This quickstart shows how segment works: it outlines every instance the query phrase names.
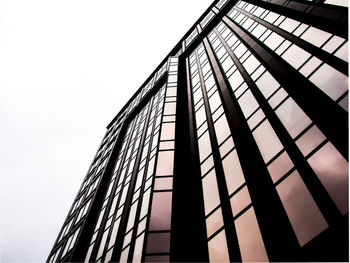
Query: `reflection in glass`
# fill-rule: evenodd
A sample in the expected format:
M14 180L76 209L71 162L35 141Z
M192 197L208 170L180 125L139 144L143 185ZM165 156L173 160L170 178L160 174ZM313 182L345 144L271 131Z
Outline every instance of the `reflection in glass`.
M155 183L154 190L171 190L172 188L173 179L170 177L160 177L155 179Z
M224 171L227 187L229 194L232 194L236 189L242 185L245 181L241 167L237 154L236 150L233 150L230 154L223 159L222 163Z
M168 253L170 249L170 233L148 233L147 243L147 247L146 249L147 253Z
M266 119L262 124L259 125L253 133L253 135L261 152L263 158L265 162L266 163L280 151L283 147L273 129L270 124Z
M200 158L200 161L203 161L211 152L211 147L209 135L208 131L207 131L199 138L198 142Z
M233 196L230 200L232 211L234 216L236 216L246 207L251 203L251 201L249 193L247 186L244 186L240 191Z
M317 206L308 190L302 180L298 172L295 171L281 182L276 188L289 218L300 245L303 246L328 227L328 225Z
M220 228L224 225L223 221L221 208L218 208L217 210L206 219L207 237L209 237L213 234Z
M209 256L210 262L230 262L227 245L226 241L225 230L223 230L208 242Z
M343 215L348 212L348 163L330 142L325 145L313 155L309 159L308 161L315 172L332 198Z
M175 123L164 123L162 124L161 133L161 140L173 140L175 137Z
M318 126L313 125L310 129L297 140L296 143L299 148L303 154L305 156L311 152L313 150L322 142L327 138L323 135L323 133L316 127Z
M215 170L213 169L204 177L202 181L204 199L205 211L206 216L209 212L210 212L217 206L218 206L220 202L218 188L216 178Z
M174 152L172 151L159 151L158 156L157 166L156 173L158 176L161 175L172 175L173 173L173 168Z
M267 167L271 177L274 183L275 183L292 168L294 167L294 166L287 153L284 151L282 154Z
M258 223L256 219L255 213L253 208L251 207L244 213L238 218L235 221L236 230L240 249L242 260L244 262L265 262L269 260L266 253L264 243L260 231Z
M276 113L288 131L290 135L294 138L302 132L311 122L311 121L298 105L296 104L292 98L288 98L284 103L277 108Z
M151 210L150 223L149 229L152 230L168 230L170 229L171 221L171 216L172 196L172 192L154 192L153 195L152 206Z

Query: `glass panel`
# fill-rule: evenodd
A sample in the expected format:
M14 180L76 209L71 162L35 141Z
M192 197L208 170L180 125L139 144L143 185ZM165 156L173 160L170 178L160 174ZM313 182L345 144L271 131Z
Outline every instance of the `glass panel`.
M145 258L145 262L170 262L169 256L146 256Z
M282 153L282 154L267 167L269 171L271 177L274 183L275 183L292 168L294 167L294 166L287 153L285 152Z
M158 157L156 173L158 175L171 175L173 174L173 170L174 152L172 151L161 151L158 153Z
M175 137L175 123L164 123L162 124L161 135L161 140L173 140Z
M131 247L129 246L123 250L120 257L120 262L127 262L127 258L129 253L129 248Z
M309 74L313 72L322 62L322 61L315 57L313 57L300 69L300 73L301 73L305 76L309 76Z
M236 189L242 185L245 181L241 167L237 154L236 150L233 150L230 154L223 159L222 163L224 171L227 186L229 194L232 194Z
M215 170L211 170L203 179L202 182L204 199L205 211L206 216L209 212L210 212L217 206L218 206L220 202L218 188L216 178Z
M231 76L231 77L228 78L228 80L233 91L235 91L235 89L239 87L244 80L242 76L241 75L237 69Z
M255 213L252 207L243 214L237 219L235 221L236 230L243 263L244 262L264 262L268 261L268 257L266 253L264 243L260 231L258 223L256 219Z
M209 134L207 130L199 139L198 142L199 147L200 161L202 162L205 158L206 157L211 153L211 148Z
M218 208L217 210L206 219L207 237L209 237L213 234L220 228L224 225L223 221L221 208Z
M151 210L150 223L149 229L152 230L169 230L171 225L171 218L172 196L172 192L154 192L153 195L152 206Z
M336 204L339 209L344 216L348 211L348 163L330 142L329 142L315 153L308 161L315 172Z
M227 245L226 241L225 230L223 230L208 242L209 256L210 262L230 262Z
M251 203L251 201L249 193L247 186L244 186L240 191L233 196L230 200L232 211L234 216L236 216L246 207Z
M214 166L214 162L212 156L210 156L206 161L205 160L201 166L201 174L204 175Z
M274 50L281 44L284 39L284 38L277 34L273 32L264 42L265 44L273 50Z
M170 250L170 233L150 233L148 234L147 243L147 250L146 248L147 253L168 253Z
M280 86L278 82L274 79L270 73L266 71L256 82L256 84L265 97L266 98L267 98Z
M222 115L214 124L215 131L217 139L219 145L230 135L230 131L225 115Z
M292 98L288 98L282 105L277 108L276 113L288 131L290 135L294 138L302 132L311 122L311 121L298 105L296 104Z
M221 104L221 100L219 95L218 92L215 92L209 99L210 109L212 114Z
M314 45L318 47L320 47L331 35L331 34L313 27L309 27L302 35L301 38Z
M249 117L259 106L253 95L250 90L247 90L239 99L238 101L245 117Z
M195 116L196 116L197 127L199 127L206 119L206 115L204 106L203 106L196 112Z
M285 60L295 68L297 69L310 57L310 53L309 53L295 45L292 45L282 56Z
M300 244L302 247L304 245L328 227L328 225L317 206L308 190L300 177L299 172L295 171L279 184L276 188L286 211L295 233Z
M329 96L334 100L337 100L348 88L348 77L326 64L323 64L310 78L310 80Z
M154 190L170 190L172 189L173 179L174 178L166 177L164 178L157 178L155 179L155 183Z
M164 115L171 115L176 113L176 103L165 103L164 108Z
M161 150L170 149L174 149L174 141L166 141L164 142L160 142L159 149Z
M133 259L132 258L132 262L141 262L142 256L143 243L144 239L144 234L143 234L137 238L135 243Z
M322 142L326 139L326 138L320 130L314 125L302 136L295 142L303 154L305 156L311 152L314 149Z
M226 142L222 144L219 149L220 151L220 153L221 157L222 157L228 153L234 146L234 143L231 136L229 139L225 141Z
M273 129L270 124L266 119L262 124L261 123L253 133L253 135L261 152L262 156L266 163L280 151L283 147Z

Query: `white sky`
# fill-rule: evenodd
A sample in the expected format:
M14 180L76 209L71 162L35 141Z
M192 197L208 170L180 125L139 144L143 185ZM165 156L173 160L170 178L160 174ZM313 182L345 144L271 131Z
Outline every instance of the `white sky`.
M212 2L212 0L142 1L90 0L0 0L0 7L0 195L1 205L0 262L41 262L45 261L101 140L106 126L155 68Z

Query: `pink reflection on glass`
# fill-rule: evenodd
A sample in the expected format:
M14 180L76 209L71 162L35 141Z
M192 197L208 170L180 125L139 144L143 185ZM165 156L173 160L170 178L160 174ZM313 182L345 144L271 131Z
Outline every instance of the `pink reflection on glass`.
M230 154L223 159L222 163L224 171L227 186L229 194L232 194L236 189L242 185L245 181L243 174L237 154L236 150L233 150Z
M244 213L238 218L235 221L236 230L240 249L242 260L244 262L264 262L268 261L268 257L265 248L263 240L260 231L258 223L256 219L255 213L253 208L251 207Z
M220 202L218 188L216 179L216 175L214 170L213 170L207 174L203 179L202 181L203 189L205 212L206 215L210 212L217 206L218 206Z
M281 182L276 188L289 218L300 245L302 246L311 240L328 227L328 225L317 206L308 190L302 180L298 172L295 171Z
M176 104L175 102L173 103L165 103L164 110L164 115L172 115L176 113Z
M348 163L330 142L325 145L312 156L310 157L308 161L315 172L332 198L343 215L348 212Z
M146 249L147 253L168 253L170 250L170 233L150 233L148 234L147 243L147 247Z
M211 152L211 147L209 134L210 133L206 132L199 138L198 143L199 149L200 161L203 161Z
M226 241L225 230L223 230L208 242L209 256L210 262L230 262L228 251L228 249Z
M169 177L164 177L166 178L157 178L155 179L155 183L154 190L170 190L172 189L173 179Z
M274 183L275 183L292 168L294 167L294 166L287 153L284 151L282 154L267 167L271 177Z
M161 140L173 140L175 137L175 123L164 123L162 124L161 133Z
M174 152L172 151L159 151L158 156L157 166L156 173L158 175L171 175L173 174L173 170Z
M146 256L145 258L145 262L170 262L169 257L170 256Z
M155 192L153 195L152 206L151 210L150 223L149 229L152 230L170 230L171 224L171 218L172 196L172 192Z
M220 228L223 226L223 221L221 208L218 208L217 210L206 219L207 237L209 237L214 233Z
M251 203L251 201L249 193L247 186L244 186L243 188L230 199L231 206L234 217L235 216L239 213L246 207Z
M307 131L307 132L296 141L296 143L299 148L303 154L305 156L311 152L314 149L322 142L326 139L326 138L320 130L314 125Z

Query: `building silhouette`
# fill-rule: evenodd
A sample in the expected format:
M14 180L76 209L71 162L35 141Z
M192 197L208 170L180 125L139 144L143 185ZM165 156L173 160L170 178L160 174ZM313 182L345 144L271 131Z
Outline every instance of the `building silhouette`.
M75 262L113 262L220 261L348 261L348 18L347 1L335 0L260 0L228 1L222 0L213 3L169 53L107 127L107 131L48 258L48 262L64 261Z

